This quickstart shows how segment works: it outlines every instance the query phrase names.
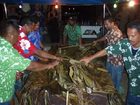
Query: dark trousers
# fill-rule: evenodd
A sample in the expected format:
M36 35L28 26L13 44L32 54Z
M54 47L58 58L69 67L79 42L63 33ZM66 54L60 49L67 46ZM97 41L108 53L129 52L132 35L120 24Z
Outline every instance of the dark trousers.
M140 105L140 97L135 96L131 95L128 95L127 97L127 101L126 105Z

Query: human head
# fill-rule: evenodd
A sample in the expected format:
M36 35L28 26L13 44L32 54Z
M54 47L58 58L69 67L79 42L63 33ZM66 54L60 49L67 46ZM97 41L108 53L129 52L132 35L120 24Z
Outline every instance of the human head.
M111 30L115 25L115 20L111 17L106 17L104 20L104 24L106 29L109 30Z
M139 47L140 47L140 21L136 20L134 21L133 21L129 23L128 22L127 28L127 32L128 38L132 46L136 48Z
M39 17L33 15L31 18L32 24L32 30L35 31L39 29L39 25L40 25L39 21Z
M23 17L21 20L20 24L23 28L24 26L24 28L26 32L26 34L30 33L32 30L32 22L30 18L28 17Z
M76 17L69 17L68 21L70 25L75 25L76 21Z
M17 42L18 38L18 29L17 25L10 21L5 20L1 22L0 25L0 33L1 37L5 38L5 39L11 43L13 45Z

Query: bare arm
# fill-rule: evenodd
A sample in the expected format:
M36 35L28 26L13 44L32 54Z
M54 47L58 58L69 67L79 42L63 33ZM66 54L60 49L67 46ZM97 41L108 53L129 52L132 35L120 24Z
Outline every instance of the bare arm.
M91 56L88 56L92 59L91 60L101 57L102 57L106 55L107 55L106 50L104 49Z
M41 61L48 62L49 60L50 59L40 57L36 57Z
M41 58L44 59L48 58L49 59L61 60L61 58L60 58L48 53L45 51L37 49L35 52L35 56L36 55Z
M101 38L96 40L95 42L98 43L96 42L101 42L106 41L106 40L105 36Z
M87 64L92 60L97 58L102 57L106 55L107 55L106 50L104 49L100 51L95 54L88 57L85 57L80 60L81 61L86 63Z
M27 70L34 71L41 71L46 69L50 69L54 67L60 63L56 61L53 62L48 64L45 64L37 62L31 62L29 66L28 65Z

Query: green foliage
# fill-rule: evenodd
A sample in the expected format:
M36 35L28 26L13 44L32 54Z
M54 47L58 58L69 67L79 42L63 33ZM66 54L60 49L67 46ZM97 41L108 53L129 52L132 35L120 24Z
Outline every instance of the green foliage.
M40 104L40 102L44 102L46 104L41 104L42 105L50 105L50 103L55 105L59 105L52 102L52 97L50 96L54 96L66 103L66 96L68 96L68 101L69 105L99 105L96 103L98 103L95 97L99 97L101 99L99 100L105 99L107 104L103 104L106 105L123 105L122 99L121 99L117 93L116 89L115 89L111 80L111 78L108 73L104 68L104 64L105 58L99 59L94 60L89 66L87 66L80 62L78 60L85 56L90 55L95 53L99 50L101 49L100 45L92 44L87 44L89 45L81 46L72 46L61 48L59 48L58 55L64 58L64 61L59 64L54 70L50 70L49 72L45 71L44 71L37 73L32 73L29 78L22 92L22 100L24 100L24 105L25 103L29 103L25 105L40 105ZM37 93L39 95L37 96L33 95L33 93ZM42 91L44 91L47 90L47 94L46 92L42 93ZM39 103L40 98L45 100L41 100ZM33 102L35 101L36 103Z

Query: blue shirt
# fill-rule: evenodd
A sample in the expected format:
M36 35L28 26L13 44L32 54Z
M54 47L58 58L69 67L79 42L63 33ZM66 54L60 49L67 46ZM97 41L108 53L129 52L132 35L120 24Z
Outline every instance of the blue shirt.
M41 41L41 36L39 32L39 30L35 31L34 31L30 33L29 33L28 37L29 41L33 43L37 49L41 49L40 43ZM30 56L29 59L33 61L38 61L38 58L33 56Z

